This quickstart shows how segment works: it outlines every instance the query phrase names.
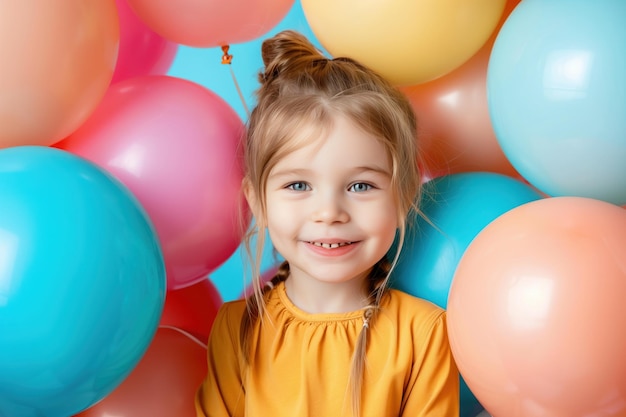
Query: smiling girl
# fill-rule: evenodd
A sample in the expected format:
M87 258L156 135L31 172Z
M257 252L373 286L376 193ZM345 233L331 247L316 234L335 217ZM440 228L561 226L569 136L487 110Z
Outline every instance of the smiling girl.
M196 397L197 416L248 416L383 417L387 416L442 417L459 415L459 377L448 343L445 311L429 302L389 288L390 277L402 246L408 215L419 199L421 179L417 164L415 116L406 98L380 76L349 58L326 59L303 35L287 30L264 42L262 52L265 68L260 77L257 105L251 114L245 148L246 175L242 186L256 221L250 236L257 235L256 259L252 259L255 292L249 299L225 303L215 320L208 346L208 374ZM285 261L269 285L261 286L258 258L263 252L265 231Z

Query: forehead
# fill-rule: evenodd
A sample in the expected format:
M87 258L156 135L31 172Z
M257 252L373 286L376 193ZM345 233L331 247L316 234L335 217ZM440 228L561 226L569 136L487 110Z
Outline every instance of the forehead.
M391 171L391 162L389 153L382 139L368 132L346 117L341 115L332 116L332 122L327 129L322 129L311 126L300 135L294 136L291 149L283 154L272 169L272 173L287 168L297 169L307 167L313 169L319 168L336 171L342 168L371 167L378 170Z

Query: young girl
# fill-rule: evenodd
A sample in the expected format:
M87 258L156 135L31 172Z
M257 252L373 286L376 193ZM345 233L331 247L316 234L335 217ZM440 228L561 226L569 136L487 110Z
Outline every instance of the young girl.
M263 289L257 277L255 293L248 300L225 303L214 322L208 346L208 374L196 397L197 416L225 416L312 417L458 416L459 410L459 377L448 343L445 311L428 302L388 288L389 277L402 246L408 214L419 197L421 179L417 168L416 123L410 104L393 86L367 68L348 58L326 59L304 36L287 30L264 42L262 52L265 68L260 77L257 105L251 114L245 149L246 176L242 187L256 220L257 242L254 278L259 276L259 257L263 249L266 228L273 245L285 260L274 279Z

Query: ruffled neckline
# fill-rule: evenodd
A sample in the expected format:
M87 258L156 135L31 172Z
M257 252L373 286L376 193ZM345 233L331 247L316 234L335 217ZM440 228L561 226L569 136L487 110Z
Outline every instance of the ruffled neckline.
M295 319L305 322L336 322L345 321L362 320L364 312L363 309L342 313L309 313L298 308L289 298L286 292L285 282L280 282L270 293L268 303L274 303L282 305L283 309Z

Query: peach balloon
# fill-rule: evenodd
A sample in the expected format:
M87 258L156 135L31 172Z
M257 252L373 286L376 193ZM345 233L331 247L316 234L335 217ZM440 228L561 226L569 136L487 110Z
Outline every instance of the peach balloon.
M62 139L76 129L85 121L101 100L111 80L117 58L119 39L119 26L115 3L111 0L88 1L80 0L10 0L0 2L0 117L0 148L22 145L50 145Z
M494 30L502 14L506 0L388 0L375 2L358 0L301 0L304 14L316 37L332 56L347 56L357 60L377 71L397 85L412 85L432 80L453 70L469 59L487 40Z
M207 371L206 358L206 348L198 341L176 328L162 327L157 330L153 340L143 358L122 383L110 394L98 403L80 413L75 417L138 417L142 416L159 417L190 417L195 415L194 396Z
M481 404L495 417L561 417L626 416L626 331L626 210L603 201L579 197L554 197L531 202L513 209L499 217L483 229L466 250L454 276L448 301L448 329L453 353L464 379Z
M494 32L485 44L474 56L461 66L450 73L436 80L402 89L409 98L418 117L420 147L424 156L425 169L434 176L473 171L484 171L500 173L516 177L519 176L503 152L497 140L490 119L487 101L486 80L489 57L499 29L520 0L508 0L503 14Z
M194 0L128 0L129 4L141 19L156 32L165 38L180 44L196 47L213 47L250 41L266 33L280 22L287 14L295 0L206 0L202 1Z
M244 127L236 113L223 99L201 85L177 77L152 75L131 78L112 85L94 114L74 133L56 146L92 161L112 173L135 194L154 224L162 246L167 274L168 290L182 288L200 281L232 255L239 245L246 225L239 216L246 206L240 192L243 171L239 154Z

